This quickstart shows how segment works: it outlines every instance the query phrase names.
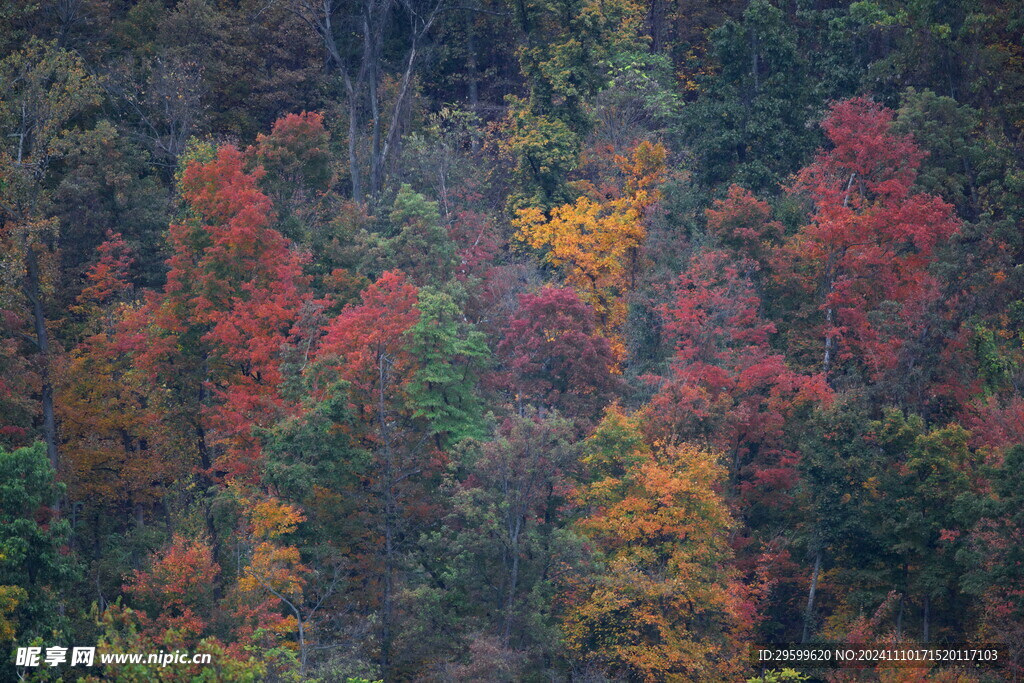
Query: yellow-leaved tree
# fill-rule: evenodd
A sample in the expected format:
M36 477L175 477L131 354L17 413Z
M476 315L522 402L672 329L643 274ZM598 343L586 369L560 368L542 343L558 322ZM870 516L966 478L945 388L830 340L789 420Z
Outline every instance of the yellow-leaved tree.
M617 165L624 178L621 195L610 199L582 196L575 201L551 209L548 214L536 207L519 209L513 223L518 230L517 239L544 254L544 261L561 270L565 279L596 312L603 334L608 337L619 360L626 354L621 334L627 312L626 296L640 269L640 249L646 236L645 219L659 198L657 186L664 180L667 152L663 145L646 142L638 143L629 157L616 156Z
M261 636L269 642L288 633L297 632L300 672L304 672L307 662L310 621L319 605L309 608L306 604L304 593L305 582L310 570L302 561L300 550L287 540L305 519L303 512L296 507L271 496L265 497L236 485L235 490L241 507L246 511L248 536L252 547L249 564L239 576L234 597L235 616L243 623L239 631L257 639Z

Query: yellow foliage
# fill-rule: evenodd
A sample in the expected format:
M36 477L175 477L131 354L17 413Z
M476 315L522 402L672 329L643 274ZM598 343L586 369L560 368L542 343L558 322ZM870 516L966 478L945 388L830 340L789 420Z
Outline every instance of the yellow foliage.
M245 592L256 592L264 588L272 589L285 596L294 596L302 594L304 574L309 570L302 564L299 550L292 546L282 546L266 541L257 545L254 550L252 559L246 571L239 579L239 588Z
M238 586L243 593L254 593L267 590L286 597L296 597L302 594L305 576L310 570L302 563L300 551L295 547L282 541L282 537L295 531L306 516L297 508L272 497L253 502L241 495L242 502L248 508L249 528L255 545L250 563L239 579Z
M16 625L10 616L21 602L28 596L25 590L18 586L6 585L0 585L0 642L7 642L13 640L15 633L15 629ZM0 555L0 562L4 557Z
M253 504L250 514L250 521L254 538L265 540L274 539L286 534L294 532L300 522L304 521L305 517L302 512L293 506L282 502L275 498L270 498Z
M595 310L603 332L610 340L618 358L623 358L625 349L620 334L627 315L626 295L639 271L639 250L646 236L645 218L649 210L659 199L656 187L664 178L667 152L662 145L645 142L637 145L630 157L616 157L616 161L625 178L622 196L602 202L586 197L552 209L548 215L534 207L520 209L514 222L518 239L530 247L544 252L544 260L563 272L566 280Z

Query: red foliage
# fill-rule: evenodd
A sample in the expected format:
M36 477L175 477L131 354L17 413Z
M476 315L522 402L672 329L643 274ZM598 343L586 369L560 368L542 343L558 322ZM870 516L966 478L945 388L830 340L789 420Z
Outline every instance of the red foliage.
M266 170L268 184L272 185L271 191L278 201L300 189L325 190L331 178L331 159L329 147L330 136L323 123L323 115L312 112L303 112L299 114L288 114L276 120L269 135L258 134L256 144L248 151L258 165Z
M573 417L594 418L612 398L618 381L612 373L615 361L609 341L599 334L593 310L570 288L547 286L532 294L524 294L519 297L520 307L508 324L496 351L505 363L508 378L521 400L539 403Z
M326 326L319 352L320 358L335 356L341 361L336 366L341 378L350 382L359 390L369 393L378 381L382 363L387 364L392 374L404 376L414 360L405 350L405 333L419 320L419 312L416 307L418 299L418 289L399 271L388 271L362 292L361 304L348 306Z
M448 233L457 246L458 266L456 276L461 283L470 278L483 278L493 265L493 261L500 248L500 238L493 221L489 216L470 210L458 211Z
M172 251L164 293L151 297L135 324L146 332L138 336L138 364L156 377L178 377L182 367L203 373L197 380L212 399L203 402L203 421L225 448L216 468L232 476L251 477L260 453L251 433L252 426L267 423L284 408L277 390L281 382L280 350L293 337L291 330L309 296L307 292L308 279L302 272L304 258L290 248L288 241L272 227L271 201L256 187L261 171L245 173L240 151L224 145L210 163L189 163L182 178L182 196L193 218L170 227L169 238Z
M706 211L708 232L716 236L721 245L733 252L740 258L749 258L764 264L773 242L779 239L783 232L783 226L772 218L772 209L766 202L759 200L751 193L738 185L731 185L725 199L715 201L712 207Z
M104 303L128 287L128 271L134 259L128 246L121 234L108 231L106 240L98 247L99 259L86 273L87 284L76 299L81 304L88 302L99 304Z
M173 630L188 642L196 642L208 630L216 610L213 593L219 570L209 545L202 540L190 540L176 534L167 548L154 556L151 567L148 571L135 571L124 587L125 591L145 609L145 616L140 615L144 634L155 642L163 642L167 631Z
M833 145L800 173L792 189L809 195L816 208L811 222L792 237L780 251L777 263L780 280L796 284L806 299L818 298L822 321L814 325L812 335L824 340L824 367L828 372L836 362L857 357L875 378L894 368L905 342L920 335L924 313L938 295L937 282L928 271L936 249L959 228L951 206L938 197L911 192L922 154L910 137L891 134L892 111L861 97L836 104L822 125Z
M986 447L999 450L1017 444L1024 443L1024 398L1016 396L1002 404L995 396L976 399L966 406L960 416L959 422L971 432L972 445L976 447Z
M211 164L190 164L183 179L183 198L205 223L201 228L205 235L196 233L194 225L171 226L172 255L166 292L172 299L180 295L192 310L191 323L207 323L212 326L206 337L221 348L226 359L245 364L253 372L271 373L266 379L272 381L278 378L274 359L305 297L302 291L308 281L302 274L303 258L291 250L286 239L270 227L272 213L269 200L255 185L260 173L247 174L242 170L242 154L232 147L223 147ZM197 237L206 243L201 251L192 247Z
M0 308L0 444L15 448L28 445L35 433L31 429L37 408L33 396L39 392L39 373L30 360L21 352L20 338L28 333L29 329L23 317L13 310Z
M802 401L826 399L829 391L820 377L801 376L788 368L782 355L771 351L769 338L776 326L760 317L760 300L750 280L758 265L750 260L735 262L723 251L706 251L695 256L686 272L681 275L672 302L663 309L666 330L676 341L671 374L651 403L654 428L673 438L705 439L732 456L732 473L741 494L771 497L792 487L795 482L797 455L783 446L783 427L794 406Z

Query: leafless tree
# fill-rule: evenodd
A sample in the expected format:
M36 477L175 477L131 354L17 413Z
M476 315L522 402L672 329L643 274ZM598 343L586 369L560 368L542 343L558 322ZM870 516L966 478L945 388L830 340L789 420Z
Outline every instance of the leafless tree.
M104 73L102 82L111 101L122 110L123 119L129 122L131 134L137 138L153 153L155 162L166 167L174 168L190 137L195 133L203 114L203 89L201 65L164 52L143 69L124 62Z
M414 71L426 37L443 7L445 0L291 0L291 8L322 40L329 66L337 72L344 86L349 112L348 154L353 198L362 202L365 193L374 200L382 190L391 160L396 158L401 141L404 114L409 102ZM382 113L383 45L385 33L394 19L396 28L404 24L406 44L398 90L392 105L390 118L385 119ZM364 187L358 151L358 138L366 114L370 123L369 185Z

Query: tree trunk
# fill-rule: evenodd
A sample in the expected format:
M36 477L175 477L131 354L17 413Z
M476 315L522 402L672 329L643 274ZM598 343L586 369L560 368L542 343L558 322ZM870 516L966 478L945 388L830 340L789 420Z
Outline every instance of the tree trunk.
M651 54L657 54L661 53L664 47L665 21L665 3L661 0L652 0L647 15L648 32L650 37L650 50Z
M35 341L40 358L41 404L43 419L43 433L51 466L57 473L59 462L58 445L52 381L50 374L50 353L44 306L42 299L41 276L37 255L32 245L26 243L26 274L24 292L32 307Z
M352 196L353 200L358 203L362 200L362 191L356 141L359 126L358 103L354 85L346 72L344 79L349 106L348 147L348 157Z
M923 613L923 625L922 642L926 644L930 641L930 595L925 594L924 598Z
M760 89L759 72L759 54L758 37L756 32L752 30L751 34L752 72L754 88L754 97L758 95Z
M381 671L383 680L390 680L391 652L393 640L393 588L395 568L394 517L393 491L387 490L385 494L384 529L385 533L384 564L384 586L382 599L381 628ZM391 467L385 465L385 478L391 480ZM385 485L390 489L390 480Z
M360 20L363 42L361 60L357 76L353 79L346 63L339 50L333 33L332 18L335 7L331 0L324 0L320 3L300 2L305 9L304 20L321 35L330 62L337 68L343 79L349 106L349 136L348 151L353 199L358 202L362 200L363 190L360 175L356 142L360 126L360 101L365 93L369 100L371 129L369 195L375 199L383 187L389 158L393 156L400 145L401 117L406 105L413 70L418 53L419 41L432 25L440 8L438 3L425 18L414 13L414 19L424 22L417 28L413 26L405 71L402 78L386 136L384 136L379 98L380 58L384 31L392 6L392 0L367 0L363 6Z
M515 597L518 582L519 566L519 539L522 526L521 520L517 515L510 526L509 543L510 547L511 561L509 569L509 582L505 604L505 615L503 633L503 644L508 647L510 639L514 613Z
M200 481L202 488L202 504L205 524L210 538L211 549L214 559L219 562L221 551L221 543L214 518L212 507L216 482L213 477L213 463L201 417L197 414L194 425L194 436L202 470ZM197 394L199 413L200 413L207 397L205 382L200 380ZM203 378L209 378L209 363L208 354L203 352ZM219 600L222 594L220 582L214 582L214 597Z
M827 334L825 341L825 352L823 362L823 371L826 376L828 375L831 365L834 344L834 340L831 334ZM831 327L834 317L832 307L826 310L826 321L828 326Z
M390 680L391 652L393 637L393 586L395 567L395 524L397 511L395 466L389 428L386 415L386 388L389 382L388 366L390 361L385 353L378 356L378 429L383 452L382 473L382 489L384 508L384 583L381 610L381 672L383 680Z
M305 625L302 617L297 608L294 610L297 620L299 645L300 653L300 677L304 676L307 666L308 650L305 639Z
M467 78L468 98L470 110L475 114L478 110L479 102L479 94L478 69L475 38L475 30L472 12L466 11L466 34L467 66L466 64ZM474 149L477 144L475 136L474 138Z
M334 7L330 0L323 0L317 8L316 3L301 3L310 14L306 21L321 37L329 62L337 69L342 78L349 109L348 144L348 162L352 188L353 201L359 202L362 198L362 188L356 142L359 129L359 97L362 91L362 84L365 71L365 62L355 82L350 76L345 61L342 57L333 33L332 18Z
M835 340L832 334L832 328L835 322L835 309L829 304L826 310L826 322L827 328L825 342L825 349L823 365L823 370L827 382L835 350ZM825 301L827 305L833 291L837 278L836 267L840 255L830 251L827 259L825 269ZM852 173L849 178L843 203L844 208L848 206L852 190L852 186L856 178L856 173Z
M896 627L896 634L897 642L901 642L903 633L902 625L905 605L905 597L902 593L900 596L897 614Z
M381 134L381 120L378 89L379 68L379 48L376 44L376 39L371 28L369 15L364 15L363 21L364 47L364 60L367 65L367 78L368 94L371 116L371 153L370 186L369 190L371 198L376 198L380 191L382 183L381 152L382 139ZM396 125L393 119L391 126Z
M804 620L802 638L801 642L805 643L809 640L811 622L813 618L816 593L820 571L821 559L821 550L819 549L816 554L813 568Z
M397 152L401 140L402 118L411 83L411 79L418 51L417 43L419 36L413 38L399 90L393 110L387 136L374 159L374 175L377 179L374 194L379 193L383 186L383 181L389 157Z

